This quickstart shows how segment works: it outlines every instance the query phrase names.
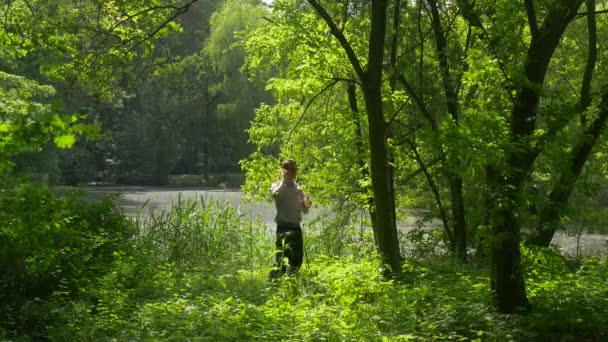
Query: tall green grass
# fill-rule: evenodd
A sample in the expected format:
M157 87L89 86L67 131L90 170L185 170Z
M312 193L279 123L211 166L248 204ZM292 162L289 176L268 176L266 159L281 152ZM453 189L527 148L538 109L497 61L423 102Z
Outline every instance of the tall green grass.
M228 267L253 269L269 263L264 259L269 255L270 237L266 231L267 229L258 218L253 218L249 213L242 213L229 202L214 202L204 197L200 197L193 200L185 200L180 196L173 202L171 210L165 211L151 211L148 216L140 214L134 219L140 231L137 242L139 248L152 253L159 262L173 263L179 266L211 266L221 264Z

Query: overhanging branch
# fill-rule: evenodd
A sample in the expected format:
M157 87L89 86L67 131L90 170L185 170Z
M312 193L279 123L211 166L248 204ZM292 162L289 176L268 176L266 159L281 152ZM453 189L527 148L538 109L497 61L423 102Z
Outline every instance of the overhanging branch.
M338 41L346 53L348 58L356 72L357 76L361 79L365 79L365 73L357 56L341 30L338 27L324 7L316 0L307 0L308 3L314 8L317 13L326 23L330 29L331 33Z
M299 119L289 133L286 143L287 145L290 141L293 133L302 121L307 111L314 101L326 91L332 87L340 81L338 80L334 80L327 85L319 92L310 99L307 104Z

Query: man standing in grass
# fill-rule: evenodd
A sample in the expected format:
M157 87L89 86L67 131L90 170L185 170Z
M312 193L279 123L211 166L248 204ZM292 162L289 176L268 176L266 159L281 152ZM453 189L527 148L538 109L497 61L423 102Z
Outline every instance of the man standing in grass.
M276 235L276 246L277 250L276 259L276 268L271 273L271 278L275 278L284 274L287 270L291 273L297 271L302 264L303 254L303 243L302 232L300 224L301 220L302 212L307 213L312 203L309 198L301 189L295 181L297 170L296 162L290 158L281 162L281 168L282 176L280 180L272 184L271 191L276 207L277 213L275 219L277 224ZM289 265L285 265L284 260L286 256Z

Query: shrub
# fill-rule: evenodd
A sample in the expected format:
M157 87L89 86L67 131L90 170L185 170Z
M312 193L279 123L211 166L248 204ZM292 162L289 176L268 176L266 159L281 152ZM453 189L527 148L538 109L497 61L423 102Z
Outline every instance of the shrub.
M58 197L47 187L40 187L24 180L0 179L0 267L3 271L0 275L0 330L16 334L22 331L28 331L34 336L41 333L46 321L52 316L48 314L48 301L55 297L76 298L84 292L96 276L110 270L115 252L128 250L130 240L134 232L134 226L124 218L114 198L107 198L98 203L88 203L79 192L70 192Z

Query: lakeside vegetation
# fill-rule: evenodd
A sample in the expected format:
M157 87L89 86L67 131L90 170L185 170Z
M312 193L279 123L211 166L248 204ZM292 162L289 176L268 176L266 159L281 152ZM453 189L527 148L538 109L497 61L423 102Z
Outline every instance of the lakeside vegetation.
M352 238L361 233L356 225L339 227L326 222L321 226L306 228L306 259L299 274L274 281L268 280L273 251L272 237L267 234L265 225L240 214L233 207L201 200L176 203L172 210L141 220L129 220L122 215L117 197L109 197L97 204L88 203L78 192L56 197L51 190L31 184L3 181L0 196L1 258L4 271L0 278L1 297L0 339L14 341L107 341L111 340L168 341L318 340L341 341L601 341L608 337L608 295L606 288L608 265L606 258L569 259L547 248L523 249L523 262L532 311L509 315L496 314L491 302L487 258L476 258L463 265L447 255L423 248L402 261L403 273L390 280L379 275L376 251L371 238Z

